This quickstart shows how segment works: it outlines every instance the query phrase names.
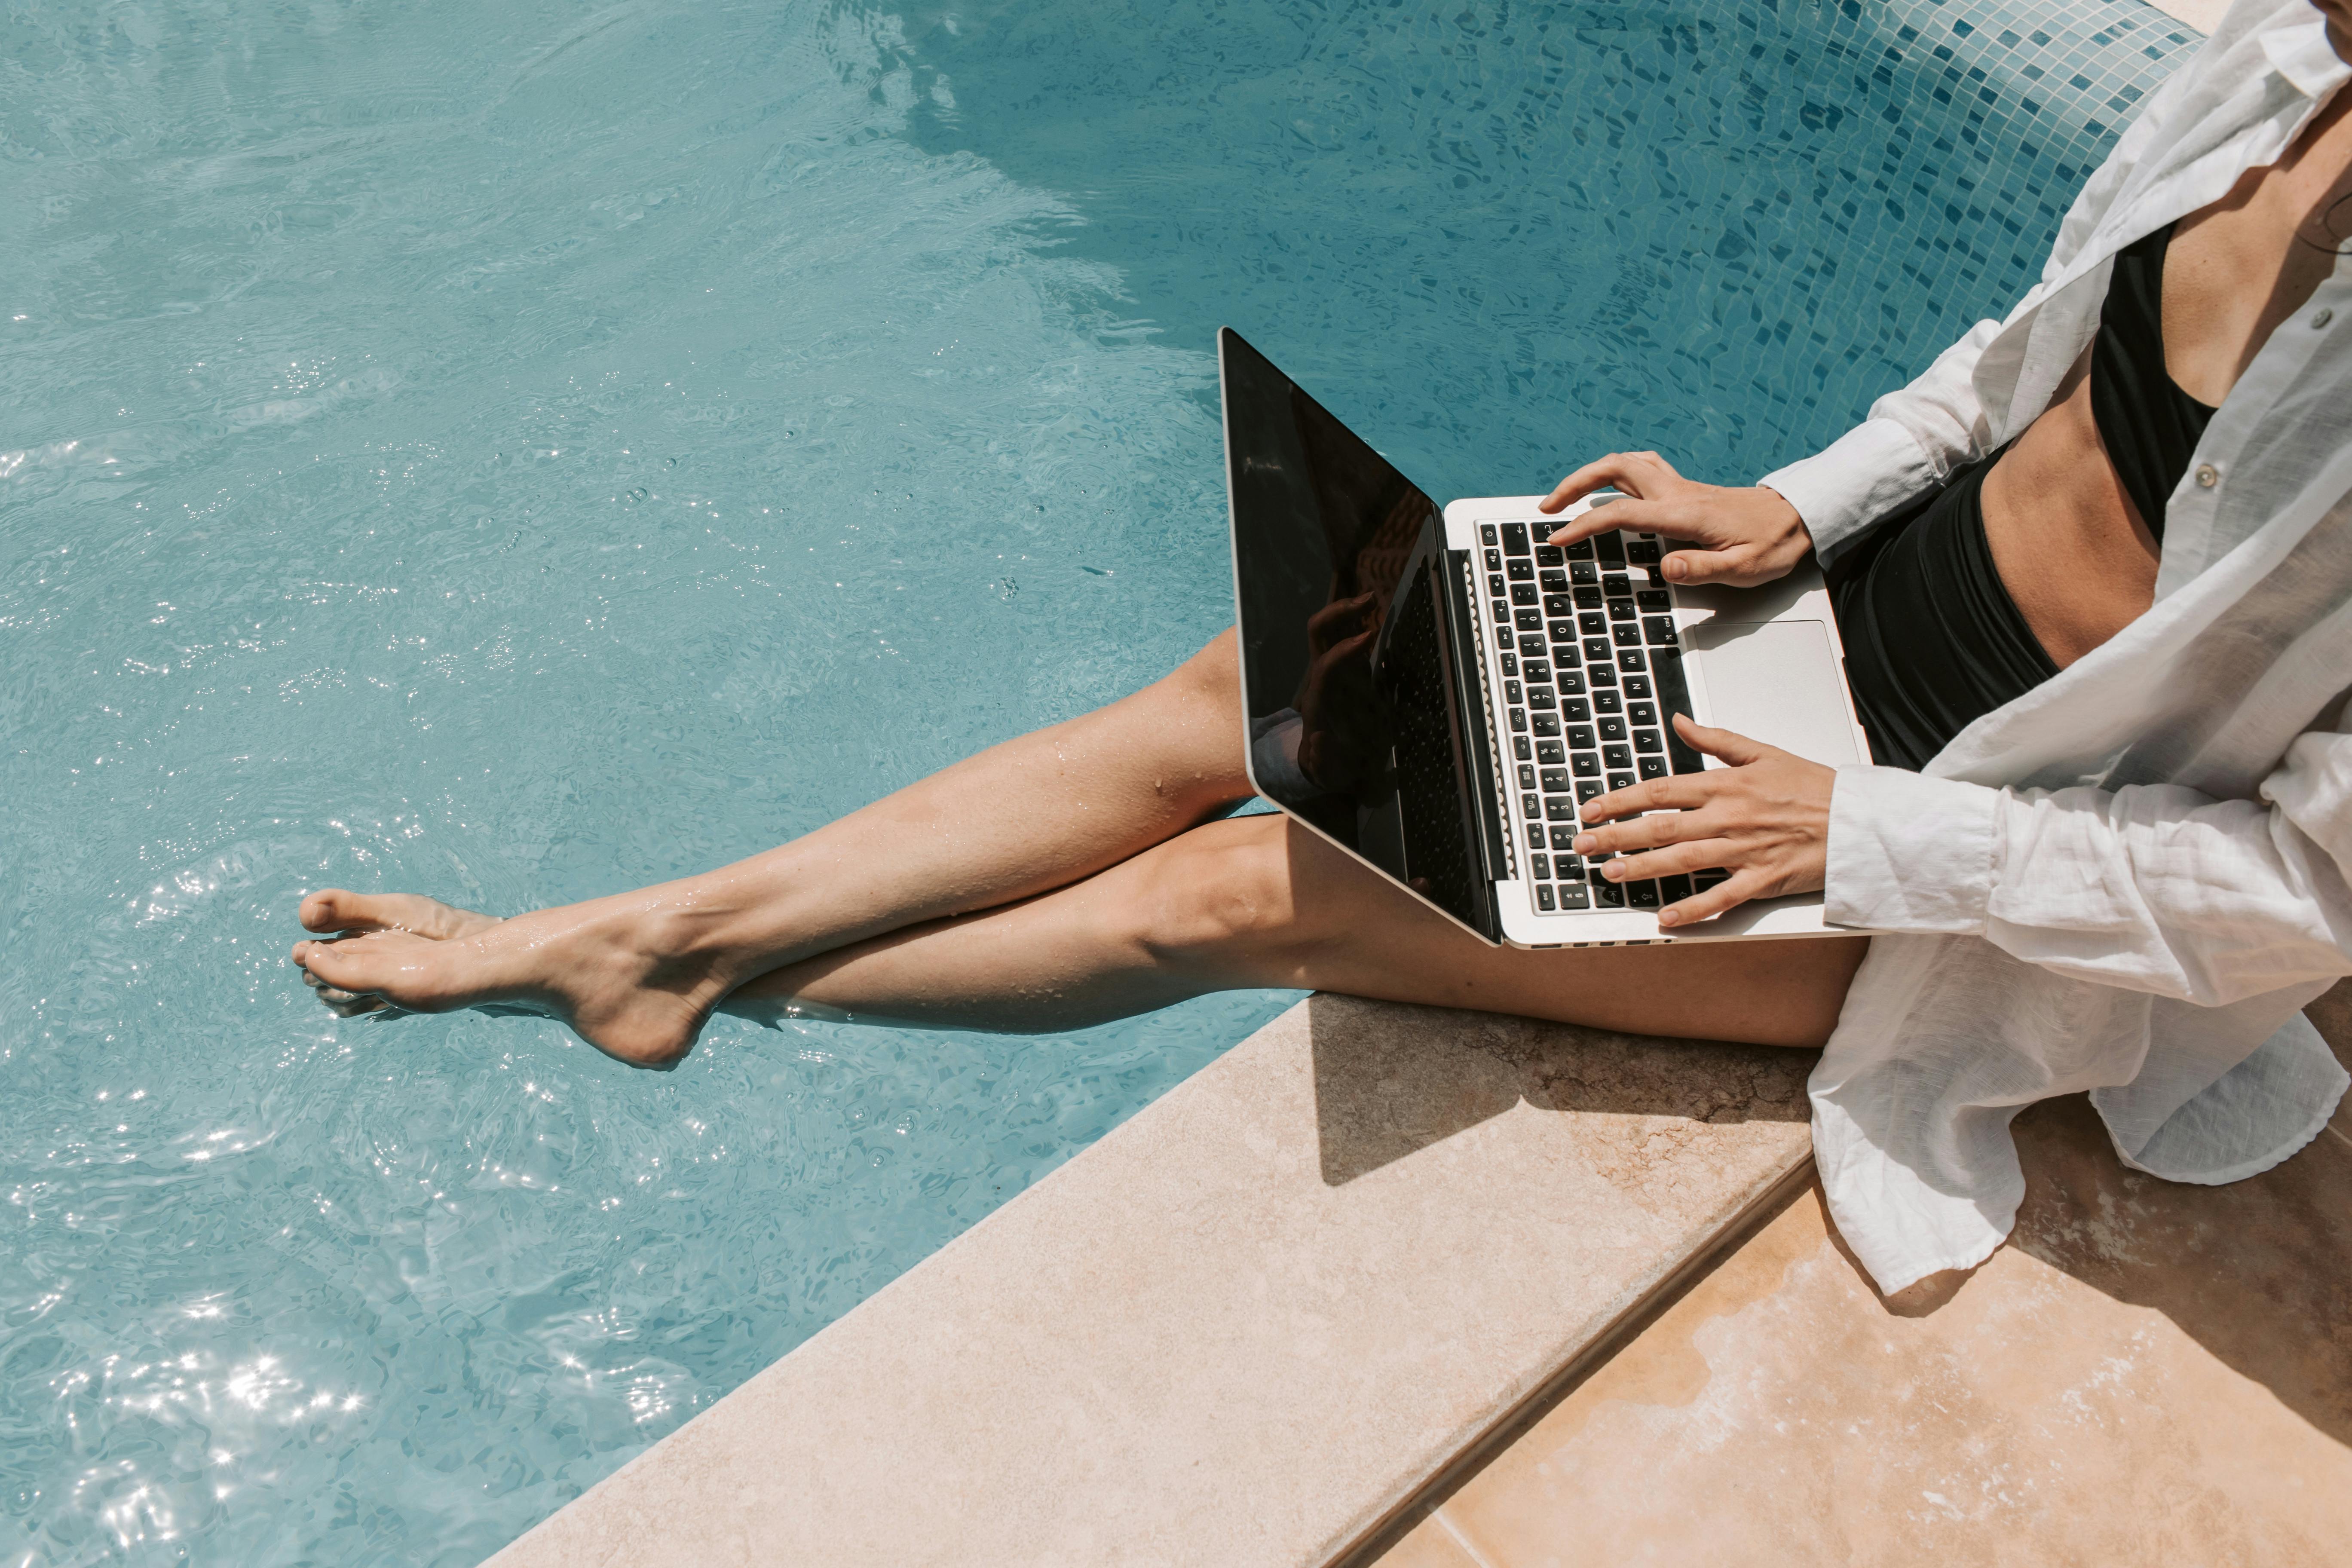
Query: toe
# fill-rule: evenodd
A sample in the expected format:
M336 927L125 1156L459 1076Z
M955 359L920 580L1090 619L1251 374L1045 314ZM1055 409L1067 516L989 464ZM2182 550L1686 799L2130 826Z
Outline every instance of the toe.
M403 931L436 940L451 940L498 923L495 919L412 893L361 894L337 888L315 891L304 899L299 916L306 929L324 933Z

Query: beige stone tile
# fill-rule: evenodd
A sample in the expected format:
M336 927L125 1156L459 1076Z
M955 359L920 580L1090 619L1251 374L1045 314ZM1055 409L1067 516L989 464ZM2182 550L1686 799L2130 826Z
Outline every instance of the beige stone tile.
M2279 1170L2223 1188L2168 1184L2123 1169L2086 1103L2076 1098L2033 1108L2016 1123L2030 1190L2012 1244L1972 1274L1928 1281L1892 1304L1877 1296L1830 1232L1815 1194L1780 1215L1444 1504L1446 1521L1493 1568L1717 1561L1787 1565L1856 1563L2315 1564L2345 1562L2352 1512L2352 1112ZM2352 1039L2352 993L2313 1010L2333 1039Z
M1316 997L1261 1031L500 1554L500 1568L662 1563L911 1564L1318 1563L1357 1539L1808 1158L1803 1052L1634 1040L1516 1020Z
M1380 1558L1382 1568L1492 1568L1471 1556L1440 1518L1433 1516L1417 1526Z
M2210 35L2219 24L2228 8L2231 0L2150 0L2157 8L2187 24L2200 32Z

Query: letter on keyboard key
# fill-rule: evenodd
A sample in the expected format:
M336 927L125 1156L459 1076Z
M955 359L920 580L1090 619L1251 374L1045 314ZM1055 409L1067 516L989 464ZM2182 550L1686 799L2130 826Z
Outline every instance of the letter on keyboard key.
M1645 637L1652 646L1675 647L1676 640L1675 626L1671 616L1651 616L1643 618L1643 625Z

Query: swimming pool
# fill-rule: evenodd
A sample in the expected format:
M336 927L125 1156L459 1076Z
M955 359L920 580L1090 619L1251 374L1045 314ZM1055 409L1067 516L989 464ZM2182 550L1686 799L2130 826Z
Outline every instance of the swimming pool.
M721 1021L673 1075L629 1073L544 1024L475 1018L339 1023L283 963L299 892L327 883L417 889L504 911L650 880L775 843L988 742L1101 702L1169 667L1228 618L1210 331L1234 321L1438 495L1541 484L1596 447L1655 446L1706 478L1748 478L1841 429L1864 401L2030 280L2071 184L2188 37L2132 0L2024 7L1320 5L520 4L56 6L24 3L0 23L0 1562L472 1563L800 1341L1271 1015L1282 995L1222 997L1082 1036L1025 1040Z

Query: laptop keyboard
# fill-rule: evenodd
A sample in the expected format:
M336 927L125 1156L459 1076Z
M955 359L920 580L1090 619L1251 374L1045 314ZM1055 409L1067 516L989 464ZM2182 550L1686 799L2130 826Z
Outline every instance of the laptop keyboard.
M1644 779L1700 770L1704 762L1672 731L1670 714L1693 714L1669 589L1657 569L1667 545L1654 535L1613 531L1564 548L1540 543L1525 522L1480 524L1482 571L1500 663L1508 730L1501 738L1523 855L1522 874L1537 913L1563 915L1599 910L1654 910L1725 879L1721 870L1631 883L1610 883L1600 872L1606 857L1582 858L1570 849L1583 802Z

